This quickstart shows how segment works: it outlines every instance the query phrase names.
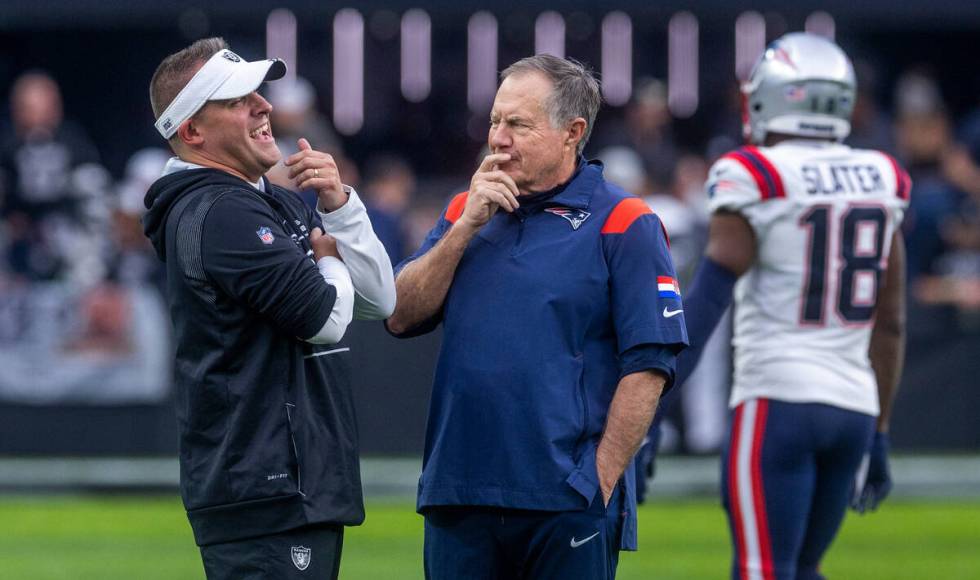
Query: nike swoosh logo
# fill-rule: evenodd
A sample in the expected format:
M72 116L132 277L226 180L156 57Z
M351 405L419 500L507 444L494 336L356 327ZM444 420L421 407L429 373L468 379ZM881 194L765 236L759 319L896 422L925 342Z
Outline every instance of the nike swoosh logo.
M683 309L674 310L670 310L666 307L665 307L662 314L666 318L670 318L679 314L683 312Z
M600 532L596 532L590 536L578 541L573 536L570 542L570 548L576 548L584 544L599 535Z

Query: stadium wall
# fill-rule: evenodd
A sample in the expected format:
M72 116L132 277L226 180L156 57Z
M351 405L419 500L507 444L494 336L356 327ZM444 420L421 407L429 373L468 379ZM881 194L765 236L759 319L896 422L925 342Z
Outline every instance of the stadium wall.
M977 379L980 375L980 334L955 331L940 335L911 333L908 351L908 364L892 422L894 447L901 451L980 451L980 390ZM353 356L354 376L362 452L370 456L414 456L422 453L425 420L434 363L440 339L438 333L411 340L397 340L389 336L380 324L355 323L348 337ZM0 403L0 456L98 456L171 455L177 452L177 433L172 404L169 400L157 405L98 406L94 405L53 406ZM935 313L912 317L912 325L943 324L943 318Z

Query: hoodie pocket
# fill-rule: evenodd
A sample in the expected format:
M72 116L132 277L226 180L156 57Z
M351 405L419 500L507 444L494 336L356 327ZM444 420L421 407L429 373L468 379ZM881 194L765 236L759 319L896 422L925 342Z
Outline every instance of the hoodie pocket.
M573 459L575 468L566 480L567 484L577 491L586 501L586 506L591 505L596 496L599 486L595 455L597 447L598 434L592 432L590 426L591 413L584 375L584 357L581 353L575 356L578 372L578 382L576 386L576 396L579 409L579 433L573 452Z
M589 429L590 415L588 396L586 389L584 374L584 355L580 353L575 356L576 368L578 372L576 389L580 411L580 432L576 447L581 449L581 445L590 437Z
M584 451L575 468L565 482L584 498L584 506L587 507L595 500L600 488L595 455L597 447L595 442L589 441L585 446Z
M303 495L302 476L302 465L300 459L301 455L297 444L296 429L294 422L295 405L287 402L285 406L290 446L289 452L293 461L294 471L294 476L296 484L296 491Z
M211 504L237 502L296 493L298 472L297 452L289 417L296 414L292 408L281 406L285 402L281 397L275 402L260 400L249 390L232 386L234 404L228 412L228 433L220 440L221 462L223 467L213 466L211 470L221 473L229 488L229 492L219 494ZM240 395L235 400L234 393L245 393ZM296 443L303 444L298 438Z

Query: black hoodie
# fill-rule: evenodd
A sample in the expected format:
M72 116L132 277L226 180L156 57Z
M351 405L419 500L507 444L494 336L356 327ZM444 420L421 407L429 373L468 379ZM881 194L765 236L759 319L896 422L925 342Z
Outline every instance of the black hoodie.
M238 178L216 169L190 169L167 175L153 184L145 197L144 230L167 269L167 292L177 345L175 371L176 408L180 434L181 493L198 546L287 531L310 523L360 524L364 518L353 402L349 381L349 351L342 345L313 345L300 339L314 336L327 321L336 297L335 289L324 282L313 261L308 232L321 221L295 194L265 182L265 193Z

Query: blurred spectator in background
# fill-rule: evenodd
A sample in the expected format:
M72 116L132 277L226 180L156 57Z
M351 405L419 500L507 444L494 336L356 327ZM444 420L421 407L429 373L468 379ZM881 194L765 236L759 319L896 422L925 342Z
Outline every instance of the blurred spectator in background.
M32 281L66 280L83 285L92 285L100 280L104 272L99 256L106 241L100 230L108 218L106 194L110 186L110 175L98 162L98 155L87 135L77 126L64 120L61 93L56 81L43 71L31 71L20 76L13 85L10 95L12 126L0 140L0 213L3 219L6 243L4 268L16 278Z
M163 264L157 259L152 247L143 233L141 218L145 212L143 199L150 185L162 175L163 168L170 156L167 151L159 148L147 148L134 153L127 162L124 179L116 186L116 194L111 203L110 219L101 230L106 242L100 251L105 275L104 279L81 296L78 305L79 325L64 347L69 352L123 356L132 355L137 348L143 348L137 336L147 331L134 319L138 315L145 319L148 315L147 309L155 307L142 302L159 300L164 284ZM153 329L157 336L148 340L152 343L144 348L156 349L166 344L166 335L159 326ZM146 293L137 293L141 288L148 285L152 288Z
M708 163L712 163L729 151L736 148L744 143L742 114L744 98L741 91L741 84L738 80L728 85L723 103L714 113L711 120L711 136L705 147L705 156Z
M627 106L623 118L618 123L614 122L603 128L597 139L596 147L605 147L617 145L630 147L639 154L649 181L654 189L664 190L670 186L678 156L677 148L672 126L672 119L667 106L667 95L666 86L662 81L650 78L638 79L632 99Z
M406 236L406 247L410 251L421 246L428 234L437 223L441 213L455 195L469 188L469 176L462 180L456 174L447 174L440 176L430 176L417 188L411 204L404 213L403 220L403 230ZM489 146L484 144L473 159L471 170L479 166L483 159L491 153Z
M446 207L447 200L438 198L418 198L407 211L403 220L407 247L408 249L420 247L430 230L435 226L442 211Z
M952 217L956 209L956 193L942 174L942 160L952 143L950 122L936 81L925 71L913 69L902 75L896 83L896 124L897 152L911 176L913 185L910 205L904 227L908 252L908 278L914 282L919 276L935 274L939 258L947 249L941 234L942 225Z
M158 402L169 392L168 352L165 312L157 292L128 287L127 281L149 278L159 267L155 260L139 265L138 253L146 260L146 245L138 220L147 183L159 176L161 164L146 157L130 165L117 204L113 205L111 175L99 164L96 150L81 129L63 119L61 92L56 82L44 72L27 72L14 83L11 93L12 128L3 136L0 149L0 213L7 240L0 272L16 281L0 297L0 310L6 313L4 331L0 337L0 397L21 402Z
M379 154L369 159L366 164L363 188L364 201L375 232L387 251L392 263L397 263L410 254L409 248L417 247L407 245L408 237L406 218L406 213L411 204L416 186L416 177L412 168L404 158L391 154Z
M152 247L143 233L141 218L145 212L144 197L151 184L161 176L165 165L170 157L169 152L161 148L150 147L137 151L128 159L123 180L118 184L112 223L112 246L106 260L111 277L120 284L128 286L151 284L162 290L164 281L162 263L157 259Z
M337 159L338 167L348 184L356 187L356 183L349 182L349 173L339 160L343 153L342 144L326 117L317 109L317 94L312 84L304 78L298 76L292 81L285 79L278 84L271 85L268 89L268 99L273 108L270 119L273 134L284 159L298 152L298 138L306 138L314 149L331 154ZM280 162L267 173L267 177L275 184L291 190L296 190L297 184L288 178L286 167ZM311 206L315 205L315 194L311 191L300 193Z
M315 150L319 150L334 155L343 151L342 143L326 118L318 109L316 92L312 84L303 77L297 77L292 81L284 80L281 85L273 85L269 87L269 99L273 106L271 117L278 145L286 158L298 151L297 140L302 137L307 139Z
M610 182L639 197L645 197L649 192L650 186L643 162L638 153L629 146L610 146L600 151L595 157L604 163L604 176Z
M851 133L845 141L848 145L857 148L877 149L892 154L896 152L894 129L894 122L890 115L881 109L875 96L878 86L877 68L867 61L857 60L854 64L857 81L857 93L853 115L851 121Z
M134 346L131 336L133 309L129 296L119 285L106 283L98 286L83 295L78 303L78 318L79 324L74 335L63 345L64 353L84 353L105 358L127 356L131 354Z
M967 318L961 317L961 321L968 321L973 328L980 325L980 214L980 108L966 117L957 132L956 139L946 150L942 160L942 175L953 189L953 209L938 225L944 251L935 261L933 271L935 275L922 277L916 287L916 296L923 302L934 304L949 304L957 307Z
M708 211L708 199L705 189L705 183L708 173L708 162L701 156L690 153L685 153L678 160L671 189L672 197L689 209L699 222L706 228Z

